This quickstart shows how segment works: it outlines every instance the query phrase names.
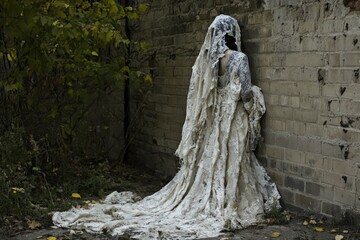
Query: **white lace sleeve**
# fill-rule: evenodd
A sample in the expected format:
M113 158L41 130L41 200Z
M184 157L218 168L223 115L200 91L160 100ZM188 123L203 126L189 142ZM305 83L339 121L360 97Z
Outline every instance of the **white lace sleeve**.
M252 86L251 88L252 96L250 100L250 101L244 103L244 106L248 113L249 119L249 125L250 147L253 152L256 148L260 139L261 139L261 131L260 120L266 110L264 99L263 95L260 88L256 86Z
M239 66L239 75L241 83L241 90L240 94L242 99L244 103L249 102L252 98L251 79L251 78L248 59L246 55L243 55Z

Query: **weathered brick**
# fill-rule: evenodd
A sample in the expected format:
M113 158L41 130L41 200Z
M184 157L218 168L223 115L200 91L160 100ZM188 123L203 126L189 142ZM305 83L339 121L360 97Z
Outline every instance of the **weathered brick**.
M298 137L294 135L290 135L286 133L276 133L272 135L276 136L275 137L275 139L274 143L278 146L280 146L289 149L298 149L298 142L299 138Z
M280 187L278 188L281 195L282 199L288 203L294 203L294 195L295 195L293 191L283 187Z
M323 54L309 53L291 53L293 54L289 54L286 56L286 60L285 62L286 66L323 66L324 62L324 58Z
M289 35L293 35L294 33L294 22L292 21L286 21L288 22L283 22L280 24L274 26L273 30L273 34L276 35L285 35L283 36Z
M278 159L282 160L284 157L284 150L283 148L271 145L267 145L266 148L266 155L271 158Z
M323 142L321 148L321 153L326 156L334 157L338 158L342 158L344 157L342 149L342 147L345 143L343 142L329 141L327 142Z
M293 108L289 107L277 106L270 106L269 108L268 106L268 111L267 113L270 117L280 119L293 119Z
M340 174L348 176L356 176L357 172L359 171L358 168L357 163L359 162L349 160L339 159L334 159L333 162L333 168L334 172Z
M321 110L322 112L333 113L338 113L340 110L340 100L339 100L332 98L323 98L321 105ZM340 87L338 87L336 91L337 92L339 92Z
M334 192L334 198L335 202L341 203L343 205L350 207L354 207L355 205L356 200L356 196L355 192L350 191L342 188L335 187Z
M289 188L303 192L304 190L305 185L303 180L295 178L288 176L286 176L284 182L284 186Z
M340 65L340 53L329 53L327 56L328 65L332 67L339 67Z
M347 190L352 191L354 186L354 178L342 174L338 174L327 171L325 171L323 172L323 176L320 182L332 185L342 189L346 189Z
M254 12L256 13L252 13L248 15L248 24L251 25L262 24L263 22L263 16L262 12Z
M329 201L333 201L334 197L334 186L327 184L323 184L322 182L320 189L320 196L321 198Z
M314 211L319 212L321 211L321 200L320 200L317 198L312 197L308 196L298 193L296 193L295 196L295 204L301 207L306 210Z
M284 184L284 175L281 173L274 171L269 171L268 173L271 178L277 185L278 186L283 186Z
M289 162L301 164L305 164L306 162L306 154L304 152L296 150L286 148L284 151L285 153L285 160Z
M304 110L296 109L294 111L294 120L296 121L309 123L313 123L317 122L317 112L308 110Z
M317 184L318 183L306 182L306 193L314 196L320 196L320 193L321 185Z
M305 52L316 51L318 50L319 40L317 38L311 37L300 38L301 41L302 49Z
M324 136L324 127L325 129L324 125L315 124L311 123L307 123L306 125L306 129L305 131L306 135L311 136L316 136L320 137Z
M281 0L280 3L281 6L298 6L300 4L299 1L295 0Z
M301 22L299 23L298 32L303 34L304 33L313 32L315 29L315 22L313 21L306 20L308 21Z
M328 19L325 21L319 22L319 28L320 32L325 34L334 33L338 33L343 31L344 24L343 20L332 19Z
M341 100L340 103L339 109L341 113L348 114L359 113L360 111L360 101L353 100L349 100L345 99L347 100Z
M266 127L274 130L275 131L285 131L285 122L284 120L272 119L269 118L265 119L265 125Z
M340 121L342 121L341 117L334 115L323 114L319 114L318 117L318 123L321 124L328 126L338 126L340 125Z
M341 60L342 66L349 67L356 67L360 66L360 54L355 52L353 53L343 53L341 56Z
M343 98L356 100L360 100L360 95L358 94L360 91L360 85L358 84L350 84L345 87L345 90L341 96Z
M338 218L340 218L342 214L340 206L329 202L324 202L326 201L322 202L322 206L321 211L323 214L328 214L326 215L334 216Z
M333 162L332 159L329 159L320 154L308 153L306 155L306 164L311 167L321 169L332 170L333 166Z
M318 109L321 104L320 103L320 99L319 97L305 96L300 96L300 108L305 109Z

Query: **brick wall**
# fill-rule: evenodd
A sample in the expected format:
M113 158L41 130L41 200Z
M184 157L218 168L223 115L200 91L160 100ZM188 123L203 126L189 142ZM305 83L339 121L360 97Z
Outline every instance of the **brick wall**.
M264 139L257 154L278 186L287 206L318 212L327 215L335 216L345 209L360 211L360 32L360 13L343 5L343 1L317 0L277 0L257 1L235 0L224 1L216 0L201 1L183 0L149 0L150 10L134 28L135 38L147 40L153 46L150 56L142 62L143 68L153 74L154 78L153 92L144 115L146 124L136 139L131 149L131 155L136 162L153 169L164 176L172 176L177 170L177 160L173 155L181 137L181 129L185 115L186 96L191 69L202 43L208 27L216 15L222 13L231 15L238 19L242 32L242 50L249 56L253 82L263 89L267 107L267 113L263 120L263 133Z

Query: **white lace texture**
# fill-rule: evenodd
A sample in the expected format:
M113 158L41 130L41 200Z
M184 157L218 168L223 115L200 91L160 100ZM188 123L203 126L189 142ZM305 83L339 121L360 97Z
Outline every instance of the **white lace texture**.
M88 209L74 208L66 212L58 212L53 215L54 224L61 227L84 229L89 232L100 233L106 232L115 235L128 234L137 239L192 239L218 236L223 229L239 229L256 223L261 220L264 213L272 208L279 208L280 196L276 187L256 158L253 152L260 137L260 126L259 121L265 110L264 99L259 88L251 85L250 75L247 58L242 52L234 52L228 63L225 75L219 81L218 72L219 60L228 48L223 37L227 34L234 37L240 50L240 30L235 18L220 14L214 21L209 28L203 45L193 67L187 101L187 112L180 143L176 153L182 163L179 171L171 181L159 191L141 200L136 202L137 196L130 192L112 193L101 203L94 204Z

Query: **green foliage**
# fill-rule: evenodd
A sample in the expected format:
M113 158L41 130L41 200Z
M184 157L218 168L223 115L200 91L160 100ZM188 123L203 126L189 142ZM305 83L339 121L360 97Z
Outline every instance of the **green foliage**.
M101 103L116 99L118 103L110 102L115 106L119 106L122 101L120 96L124 80L129 78L136 85L152 82L151 76L132 69L129 65L129 52L144 52L150 47L144 42L130 41L125 34L124 25L126 17L132 21L138 19L141 14L147 10L147 5L123 6L116 0L0 0L0 95L0 141L1 161L0 168L4 169L0 179L0 193L6 203L0 205L0 212L12 207L15 202L19 207L34 203L53 204L55 198L69 193L58 190L65 184L64 179L75 179L79 168L85 161L105 159L110 150L105 143L107 124L95 125L91 115L99 115L111 121L119 121L122 117L118 116L109 109L103 110ZM94 187L94 193L101 194L100 188L104 186L104 180L100 175L78 187ZM15 193L10 189L14 188L25 189Z
M30 193L36 186L32 185L27 177L32 165L32 158L36 156L36 151L28 151L22 138L24 131L24 129L12 126L12 129L4 133L0 138L0 166L2 170L0 174L0 194L2 201L0 205L0 214L8 213L11 208L14 214L25 214L31 212L30 201Z

